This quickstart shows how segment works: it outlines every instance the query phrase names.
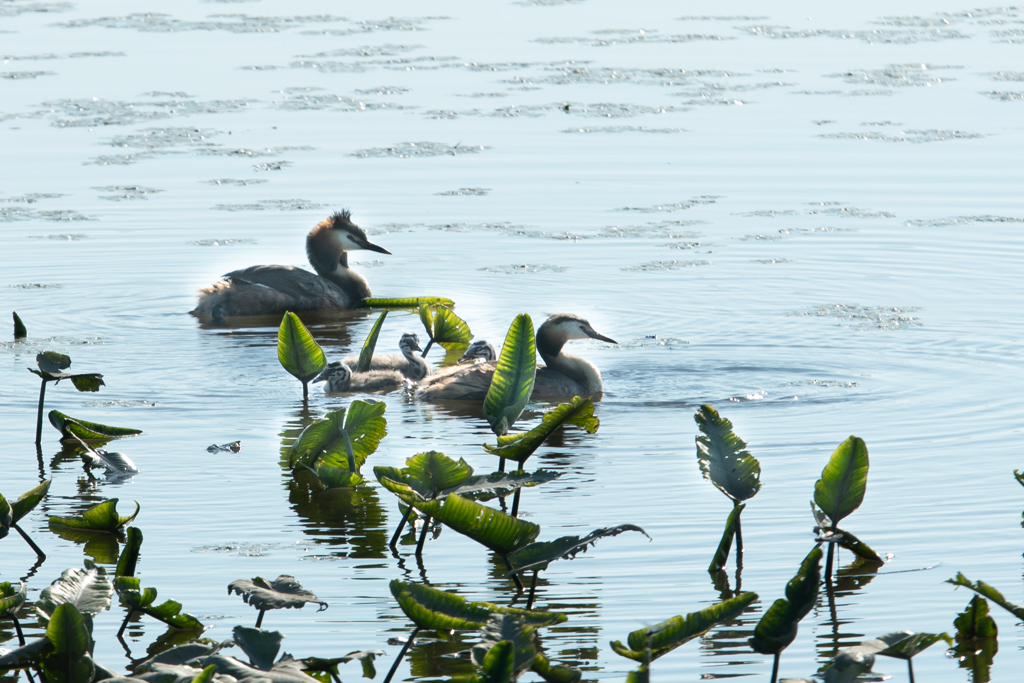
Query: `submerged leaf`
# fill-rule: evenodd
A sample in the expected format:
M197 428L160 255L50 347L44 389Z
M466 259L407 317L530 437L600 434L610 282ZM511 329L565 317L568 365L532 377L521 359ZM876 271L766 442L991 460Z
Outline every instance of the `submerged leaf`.
M109 426L73 418L56 410L51 410L48 414L48 419L51 425L59 431L62 439L71 439L75 437L84 440L103 441L141 434L143 430Z
M868 452L864 441L852 435L835 450L815 486L814 501L828 517L833 527L837 526L840 521L859 507L865 495L869 464Z
M372 361L373 353L384 321L387 315L388 311L384 311L378 318L373 325L361 349L355 372L360 373L369 372Z
M685 616L677 616L656 625L631 632L627 638L628 648L618 641L611 641L611 647L617 654L639 662L653 661L685 643L705 633L718 623L732 619L740 614L759 597L755 592L744 592L732 598Z
M529 315L521 314L515 318L508 331L484 402L484 412L494 433L499 436L505 435L521 414L532 395L536 372L536 345L533 325Z
M135 503L136 508L133 514L127 517L119 516L116 511L117 497L98 504L88 509L80 516L65 517L51 516L49 520L50 525L77 530L110 533L117 533L120 529L134 520L138 514L140 509L139 503Z
M497 447L485 443L483 448L493 455L523 463L533 454L554 431L566 424L573 424L581 427L589 433L595 433L599 426L599 420L593 415L594 407L592 399L574 396L571 401L557 406L543 415L541 424L524 433L512 435L499 435Z
M406 616L420 628L426 630L476 630L481 628L493 614L511 614L534 626L548 626L566 621L566 616L562 614L515 609L484 602L471 602L454 593L440 590L421 584L395 580L390 581L390 589Z
M322 349L295 313L286 312L279 327L278 336L278 358L285 370L305 384L316 377L327 365L326 357Z
M509 558L515 568L509 572L509 576L526 571L539 571L546 570L550 562L562 559L574 559L580 552L586 552L587 548L594 545L599 539L618 535L627 531L636 531L650 538L641 527L630 524L623 524L613 527L596 529L584 537L574 536L567 536L548 542L532 543L512 553Z
M702 405L693 416L702 434L696 436L697 454L702 474L727 496L738 503L753 497L761 488L760 476L761 472L759 462L746 449L747 443L732 431L733 426L730 420L723 417L711 405Z
M261 577L256 577L251 580L237 580L228 585L228 594L237 593L243 597L243 601L260 610L291 608L301 609L307 603L314 603L320 606L319 612L328 608L327 603L321 601L310 591L302 588L301 584L291 575L281 575L271 583Z
M48 587L43 589L35 606L36 612L42 622L46 623L51 619L59 606L69 604L74 606L76 611L93 616L109 608L113 591L113 587L106 575L104 568L95 566L90 560L85 560L85 569L70 568L64 571L61 576Z
M411 505L461 534L465 535L501 555L506 555L534 541L541 531L539 526L485 506L454 494L450 494L441 499L428 501L406 500Z

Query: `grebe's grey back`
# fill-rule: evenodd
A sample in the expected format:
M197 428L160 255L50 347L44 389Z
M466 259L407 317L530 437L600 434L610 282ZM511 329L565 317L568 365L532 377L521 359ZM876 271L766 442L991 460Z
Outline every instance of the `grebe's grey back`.
M335 361L330 363L320 375L315 378L313 382L326 382L324 389L327 393L386 392L405 387L406 379L401 373L391 370L373 370L363 373L355 373L343 362Z
M401 336L399 344L400 354L389 354L373 355L369 370L395 370L411 380L418 381L431 374L432 370L430 365L420 356L416 355L415 351L421 351L417 334L407 332ZM347 356L343 361L353 367L357 367L358 361L358 356Z
M360 249L390 254L386 249L370 242L364 232L352 222L348 211L342 211L321 222L306 237L307 258L317 274L292 266L270 265L253 266L227 273L222 280L199 290L199 302L192 314L202 319L222 320L228 317L282 314L286 311L300 312L305 311L338 310L359 307L362 301L372 296L366 279L348 267L347 252Z
M549 317L539 328L536 335L537 350L546 364L537 368L533 397L540 399L570 397L575 395L588 396L602 393L603 385L600 373L594 363L561 352L566 341L591 338L615 344L613 340L596 332L586 320L572 314L560 314ZM489 361L459 368L453 372L438 375L420 381L415 396L427 400L481 400L486 396L497 362Z

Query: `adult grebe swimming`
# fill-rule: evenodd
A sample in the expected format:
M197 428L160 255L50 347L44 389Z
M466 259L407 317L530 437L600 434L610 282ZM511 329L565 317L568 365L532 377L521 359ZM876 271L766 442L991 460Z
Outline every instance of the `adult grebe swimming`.
M596 332L586 320L572 314L558 314L550 317L537 329L536 340L537 350L546 364L537 368L533 398L544 399L601 394L603 387L600 373L595 365L584 359L562 353L562 347L569 340L592 338L614 344L618 342ZM488 361L458 368L453 371L426 378L419 383L415 397L427 400L481 400L486 396L497 361Z
M333 215L316 226L306 237L307 258L317 274L292 266L272 265L253 266L226 274L223 280L199 290L199 302L192 314L202 319L222 320L227 317L283 314L286 310L294 312L349 309L357 307L371 295L367 281L359 274L348 268L347 251L366 250L390 254L386 249L370 242L362 229L352 223L348 210Z

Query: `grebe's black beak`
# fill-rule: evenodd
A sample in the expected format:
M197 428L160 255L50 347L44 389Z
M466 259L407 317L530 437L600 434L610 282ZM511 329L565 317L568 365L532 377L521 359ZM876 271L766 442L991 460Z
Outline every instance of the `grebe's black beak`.
M614 340L598 333L592 329L588 328L586 332L590 337L609 343L614 344L618 343Z
M372 243L367 240L357 240L361 247L365 250L391 255L391 252L382 247Z

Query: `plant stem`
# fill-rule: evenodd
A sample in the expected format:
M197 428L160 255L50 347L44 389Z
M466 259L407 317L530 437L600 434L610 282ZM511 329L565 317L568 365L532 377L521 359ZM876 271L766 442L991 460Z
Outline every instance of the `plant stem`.
M16 523L12 523L11 526L16 529L23 538L36 553L41 560L46 560L46 554L38 547L21 527Z
M518 573L516 574L512 574L512 578L517 586L517 590L521 593L524 589L524 587ZM508 558L504 553L499 555L504 562L508 570L511 572L514 568Z
M909 657L907 660L908 665L909 683L915 683L915 681L912 664L912 661Z
M42 378L38 404L37 423L35 442L36 445L40 445L41 441L41 437L43 413L44 400L47 381Z
M528 597L527 603L525 609L529 611L532 607L535 595L535 591L538 579L539 570L535 570L531 582L530 587L530 591Z
M425 518L423 529L417 544L415 555L421 558L426 536L429 528L431 520L430 516Z
M410 505L406 510L389 544L392 549L396 548L398 542L402 532L412 512L412 508Z
M505 470L505 458L499 458L500 462L499 463L498 473L499 472L503 473Z
M390 683L399 665L400 664L420 629L418 626L413 629L396 658L383 683Z
M515 490L511 512L511 517L517 517L519 508L520 497L522 490L521 488Z
M307 380L302 382L303 390L303 403L308 402L308 384Z
M780 652L776 652L774 656L773 667L771 677L771 683L776 683L777 679L780 659Z
M421 353L421 358L425 358L434 343L434 339L432 337L428 342L424 348Z
M260 628L262 623L265 612L266 611L261 609L259 612L257 620L255 626L255 628Z
M15 615L10 615L10 616L14 624L15 630L17 634L20 646L24 646L26 642L23 633L20 623Z
M737 565L741 563L741 558L743 551L743 545L740 514L737 514L735 530L736 550ZM740 505L734 501L734 506Z
M134 608L130 607L125 617L117 634L117 637L120 638L124 632L130 620L134 613Z
M825 577L826 581L830 581L832 574L833 561L834 559L835 543L828 543L828 551L827 555Z

